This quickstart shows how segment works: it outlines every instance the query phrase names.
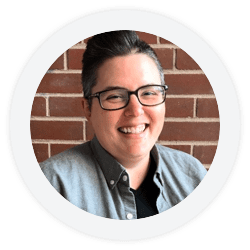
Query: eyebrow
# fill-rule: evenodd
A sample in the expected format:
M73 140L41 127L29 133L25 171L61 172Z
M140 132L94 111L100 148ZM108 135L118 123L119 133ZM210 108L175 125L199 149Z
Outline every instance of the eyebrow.
M107 87L100 92L104 91L109 90L122 89L130 91L128 89L120 86L110 86L108 87ZM150 83L146 84L141 86L141 87L149 85L154 85L154 83Z
M119 89L123 89L128 90L126 88L119 86L111 86L107 87L101 91L112 90Z

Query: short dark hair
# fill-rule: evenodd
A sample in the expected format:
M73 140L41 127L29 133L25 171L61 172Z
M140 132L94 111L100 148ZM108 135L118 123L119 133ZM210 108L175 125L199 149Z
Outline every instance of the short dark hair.
M131 54L141 53L147 55L154 60L159 71L162 86L165 84L164 79L164 75L162 67L156 54L152 48L145 42L139 39L139 38L135 31L123 30L120 31L114 31L98 34L94 36L88 40L86 50L83 56L82 79L82 83L84 95L85 99L86 98L93 93L91 93L93 87L96 85L97 76L97 72L101 65L108 59L113 58L119 56L123 56ZM91 107L91 99L89 99L89 104Z

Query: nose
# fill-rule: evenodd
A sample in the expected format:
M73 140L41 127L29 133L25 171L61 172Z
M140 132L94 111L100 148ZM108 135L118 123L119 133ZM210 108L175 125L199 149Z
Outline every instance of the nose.
M125 108L125 116L132 116L137 117L143 114L144 112L143 106L139 101L136 95L135 94L131 94L133 95L130 95L130 99L128 104Z

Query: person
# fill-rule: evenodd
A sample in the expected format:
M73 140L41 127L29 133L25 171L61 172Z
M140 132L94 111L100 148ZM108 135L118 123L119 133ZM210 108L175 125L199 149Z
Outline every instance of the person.
M41 169L51 184L63 197L76 206L90 213L107 218L124 220L145 218L166 211L186 198L199 184L206 174L206 170L198 160L186 153L156 144L163 127L165 114L165 101L167 89L164 80L164 74L160 63L155 53L151 47L137 36L136 32L123 30L108 32L96 35L89 39L83 58L82 82L84 95L82 104L86 118L93 128L95 136L92 140L77 146L50 158L41 164Z

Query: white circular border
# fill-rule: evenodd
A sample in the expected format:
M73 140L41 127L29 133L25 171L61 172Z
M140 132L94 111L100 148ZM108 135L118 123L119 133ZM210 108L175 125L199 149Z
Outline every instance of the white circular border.
M69 24L57 32L44 43L33 56L26 66L18 82L13 98L10 119L11 142L15 160L22 176L27 186L40 203L52 214L57 218L73 228L90 235L108 239L123 240L131 240L148 238L163 234L179 227L193 218L209 204L221 189L230 173L237 153L240 135L240 115L238 102L233 84L228 73L220 60L210 47L196 34L183 25L164 16L148 12L133 10L114 10L91 14ZM77 42L95 34L111 30L120 30L129 29L151 33L171 41L187 52L200 66L209 80L216 95L220 116L220 138L212 166L201 184L183 201L169 210L158 215L146 219L123 221L108 219L92 215L76 207L60 196L44 177L38 166L33 150L30 135L30 114L34 96L40 82L47 70L57 57Z

